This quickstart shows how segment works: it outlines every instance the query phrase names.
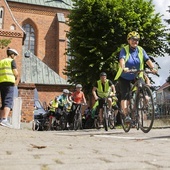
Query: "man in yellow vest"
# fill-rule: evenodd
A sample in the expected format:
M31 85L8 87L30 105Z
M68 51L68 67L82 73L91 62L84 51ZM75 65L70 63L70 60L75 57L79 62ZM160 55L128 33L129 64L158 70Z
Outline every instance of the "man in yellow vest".
M157 70L155 69L153 64L149 57L143 48L139 46L138 45L140 37L139 33L135 31L131 31L127 36L128 45L122 48L120 52L119 59L119 69L115 78L115 80L119 79L120 88L121 98L121 109L122 109L125 116L125 121L130 123L131 119L128 115L128 104L129 96L128 94L130 90L130 82L133 82L135 78L135 75L133 74L128 73L128 69L132 69L133 68L139 70L143 70L144 68L144 64L146 63L152 71L153 73L157 73Z
M115 87L112 82L111 80L107 79L107 74L105 72L101 72L103 73L100 73L100 80L97 81L92 90L92 93L95 99L99 101L99 111L100 123L100 127L103 127L103 118L102 109L104 101L105 100L103 99L107 97L111 95L110 94L112 91L114 95L116 92ZM108 105L111 112L112 101L112 97L109 97L108 100Z
M13 99L15 80L17 79L18 75L18 73L16 65L15 59L18 54L18 52L14 49L7 48L7 58L1 60L0 63L0 83L1 101L2 105L0 113L0 125L7 127L12 128L12 127L7 120L9 113L12 108L13 104Z

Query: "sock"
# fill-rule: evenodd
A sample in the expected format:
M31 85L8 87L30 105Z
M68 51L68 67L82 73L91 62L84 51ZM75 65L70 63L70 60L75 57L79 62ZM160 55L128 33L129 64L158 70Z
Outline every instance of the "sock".
M2 118L2 120L7 121L7 118Z

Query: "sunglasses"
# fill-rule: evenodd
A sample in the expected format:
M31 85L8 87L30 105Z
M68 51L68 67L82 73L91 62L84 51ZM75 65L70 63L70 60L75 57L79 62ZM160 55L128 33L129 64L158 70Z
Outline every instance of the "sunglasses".
M135 41L139 41L139 39L137 38L132 38L129 40Z

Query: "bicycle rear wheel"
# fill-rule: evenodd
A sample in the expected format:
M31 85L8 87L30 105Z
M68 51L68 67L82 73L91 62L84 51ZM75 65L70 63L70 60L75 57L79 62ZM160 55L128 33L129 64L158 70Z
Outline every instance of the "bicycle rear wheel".
M125 117L123 113L121 113L123 112L119 110L120 113L121 123L123 129L126 133L130 131L131 125L131 123L129 122L125 122Z
M152 93L150 89L147 85L144 85L138 94L136 106L137 106L137 109L138 121L140 129L145 133L147 133L151 130L154 120L154 105Z

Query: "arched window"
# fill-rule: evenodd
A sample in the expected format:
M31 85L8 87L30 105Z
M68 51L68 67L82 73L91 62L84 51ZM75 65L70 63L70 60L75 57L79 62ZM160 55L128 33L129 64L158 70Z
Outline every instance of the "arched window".
M3 25L3 18L4 10L1 6L0 9L0 29L2 29Z
M29 50L30 51L34 54L35 54L35 33L33 27L29 24L25 24L23 27L23 28L26 33L26 37L24 43L25 50Z
M16 30L16 27L13 23L10 27L10 30Z

